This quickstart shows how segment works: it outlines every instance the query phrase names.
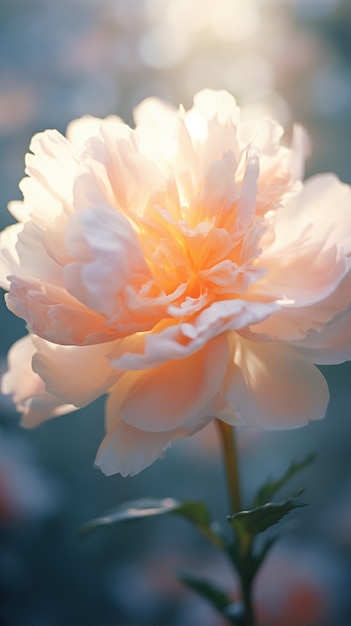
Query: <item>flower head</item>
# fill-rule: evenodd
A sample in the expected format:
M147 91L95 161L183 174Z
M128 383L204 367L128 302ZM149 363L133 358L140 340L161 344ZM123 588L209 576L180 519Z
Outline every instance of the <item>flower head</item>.
M95 462L106 473L134 474L151 464L174 440L196 432L215 417L232 424L254 424L267 428L291 428L324 416L328 399L327 386L315 363L339 363L351 357L351 321L350 314L351 190L332 175L321 175L301 183L308 140L302 128L294 127L291 149L281 144L282 127L267 118L247 125L241 121L239 108L229 93L206 90L196 95L191 111L176 110L152 98L140 103L135 113L135 130L113 115L103 120L87 116L68 125L67 138L52 130L34 136L26 160L26 176L20 184L24 199L8 206L19 222L4 230L1 237L0 276L8 308L26 321L29 335L11 347L8 370L3 379L3 392L12 394L28 428L56 415L87 405L100 395L106 394L106 433Z

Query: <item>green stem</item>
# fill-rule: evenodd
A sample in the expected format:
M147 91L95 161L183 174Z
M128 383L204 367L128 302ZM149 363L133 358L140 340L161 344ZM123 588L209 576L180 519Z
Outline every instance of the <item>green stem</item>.
M234 428L227 424L219 420L216 420L220 435L222 448L224 459L225 469L228 487L230 506L232 515L242 510L239 474L238 459L236 441Z
M242 505L239 474L239 469L235 430L233 427L219 420L216 420L220 435L229 495L230 507L232 516L242 510ZM237 546L236 552L238 556L236 564L241 583L243 601L245 613L243 620L243 625L247 624L251 626L255 624L255 620L252 599L252 577L250 576L252 553L252 548L251 541L247 544L244 537L241 537L236 534Z

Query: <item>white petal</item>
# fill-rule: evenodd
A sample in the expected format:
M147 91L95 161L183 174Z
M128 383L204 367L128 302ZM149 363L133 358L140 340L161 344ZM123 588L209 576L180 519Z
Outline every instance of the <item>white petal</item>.
M141 248L130 224L124 216L108 207L96 207L81 211L73 216L67 225L66 242L67 248L73 259L77 261L67 265L64 270L65 279L68 291L81 302L95 311L111 316L116 313L118 292L131 281L140 278L149 279L150 273L145 262Z
M351 223L350 218L351 196L351 186L341 183L333 174L322 174L311 178L305 182L302 190L291 198L287 205L278 211L275 222L275 242L269 251L281 250L283 254L285 247L293 242L300 242L303 236L308 240L311 236L313 243L323 242L325 249L335 246L345 254L349 254L351 250Z
M174 159L178 150L178 135L180 127L180 121L174 108L158 99L150 97L142 101L135 109L133 114L137 127L138 145L142 152L150 157L161 166L164 160L166 162ZM153 140L157 135L157 141Z
M12 394L14 402L20 404L27 397L43 391L44 387L43 383L39 376L33 373L31 365L33 356L36 350L32 340L32 336L28 335L13 344L8 353L8 365L9 369L2 378L2 392L5 394Z
M233 154L236 162L239 161L241 149L239 142L239 124L240 112L233 97L228 92L206 89L195 95L194 106L184 116L185 123L194 147L196 168L192 167L193 173L197 172L199 183L205 176L212 162L216 160L221 160L225 151L230 150Z
M109 402L110 406L114 405L114 410L109 413L115 417L120 416L125 422L134 427L153 432L161 432L170 431L190 423L195 425L197 414L203 418L202 412L211 401L221 387L226 370L229 353L227 338L224 334L210 342L201 350L183 359L170 360L157 367L145 371L127 372L110 391ZM108 429L113 426L109 422Z
M250 150L247 155L247 159L245 166L244 176L242 182L240 198L238 205L238 215L236 227L240 232L244 232L252 221L255 214L256 206L257 182L260 170L258 154L254 150Z
M118 343L113 344L109 357L112 367L128 370L142 370L159 365L171 359L178 359L185 358L199 350L212 339L231 330L246 333L248 326L266 318L274 313L279 307L275 302L248 302L238 300L216 302L188 321L180 324L174 323L168 325L161 323L148 333L139 333L123 339ZM178 315L179 311L175 308L169 307L169 312Z
M118 368L126 370L142 370L159 365L168 360L186 357L194 351L194 348L189 347L182 342L183 337L179 330L179 325L165 326L161 323L160 325L155 327L154 332L150 333L135 333L113 344L110 352L108 356L112 366ZM197 346L200 348L203 344Z
M249 289L255 298L267 296L281 302L281 310L253 328L253 332L262 333L274 339L293 341L302 339L309 329L321 330L328 321L347 307L350 301L351 239L351 223L350 219L351 199L351 190L349 186L341 184L333 175L316 176L306 183L305 187L277 212L274 227L275 237L273 243L262 252L258 265L267 270L266 275Z
M219 334L228 330L233 330L238 331L265 319L274 313L280 307L274 302L249 302L239 299L216 302L202 311L192 322L185 322L180 325L183 334L190 339L205 341Z
M13 224L3 230L0 234L0 286L4 289L9 289L10 283L8 279L9 275L19 271L19 262L18 253L16 247L18 236L23 228L23 224Z
M216 119L224 126L228 122L237 122L239 114L239 109L233 96L224 90L203 89L194 96L194 109L198 111L209 121Z
M47 231L43 228L32 221L27 221L23 226L22 230L18 235L18 239L16 245L16 249L19 257L21 272L22 276L33 277L37 280L45 282L50 282L58 286L63 286L62 272L62 268L54 259L50 249L50 243L47 239ZM55 238L59 238L60 234L58 231Z
M5 297L8 308L16 315L24 319L30 332L50 341L64 345L77 345L99 343L105 340L109 341L112 339L111 334L104 326L105 319L99 314L86 308L64 290L55 288L47 284L43 292L43 285L38 281L28 281L12 276L11 281L10 292Z
M110 347L108 343L89 346L60 346L35 337L33 341L36 351L33 357L33 370L43 379L47 391L53 394L63 402L73 404L78 407L83 407L105 393L118 379L122 373L111 367L106 357Z
M103 119L89 115L85 115L80 118L73 120L67 125L66 136L69 142L79 151L83 151L91 137L98 134L102 126L108 125L111 123L118 124L123 122L118 116L111 115Z
M228 403L227 409L221 417L230 423L239 423L247 425L255 425L265 429L276 429L293 428L304 425L309 421L324 418L329 398L329 394L326 382L319 370L306 359L290 347L277 343L258 343L250 342L236 336L233 340L234 359L224 385L224 396Z
M319 364L339 364L351 359L351 312L350 307L342 316L337 316L320 331L311 330L303 340L295 342L292 345L307 358L314 363Z
M15 408L22 413L21 425L25 428L34 428L47 421L55 417L75 411L78 407L68 404L61 404L59 399L55 396L44 391L36 395L25 398L21 404Z
M168 448L172 442L182 436L182 431L180 430L157 433L143 431L126 424L121 419L110 432L106 435L99 448L95 461L95 466L99 468L108 476L119 472L123 476L129 475L133 476L152 464L158 458L163 455L164 450Z
M198 207L196 207L199 221L203 219L210 219L214 216L218 225L223 224L225 219L231 219L236 210L233 205L238 199L240 191L238 186L235 181L234 175L237 164L234 154L231 150L226 150L221 159L211 163L205 176ZM232 215L229 215L229 211L232 211Z
M72 199L73 186L75 178L82 165L81 160L78 154L67 139L55 130L49 130L35 135L31 140L30 147L31 153L26 154L26 172L34 182L30 185L26 184L25 194L27 199L28 191L32 197L28 199L32 210L32 214L35 215L36 209L35 204L36 188L40 192L40 186L52 196L54 200L70 202ZM61 205L54 202L51 208L50 204L46 207L47 213L47 222L56 215L56 211ZM55 208L55 215L50 211ZM42 210L38 211L42 216Z
M110 122L106 121L100 128L100 133L89 141L89 145L84 155L85 162L89 165L89 171L95 180L87 185L92 186L93 196L97 196L97 192L102 190L107 204L121 210L127 215L142 216L152 194L164 188L166 180L160 169L160 164L144 154L138 144L137 137L137 130L133 130L125 124ZM86 187L88 176L83 179L81 187ZM78 195L84 198L84 192L82 188ZM93 191L93 184L97 189Z
M264 290L272 297L272 292L280 288L280 292L283 297L280 303L280 309L269 318L251 327L252 333L265 335L274 340L293 341L302 340L310 330L321 331L327 323L346 309L351 299L351 262L349 258L341 258L337 261L335 249L323 251L319 248L316 252L312 247L307 253L292 261L290 267L267 273L261 282L268 287ZM259 281L253 287L253 291L260 288Z
M8 354L8 370L2 378L2 393L11 395L18 411L22 413L22 425L28 428L32 428L49 419L61 414L73 411L76 407L61 401L61 399L45 390L45 386L43 381L38 374L33 371L32 366L32 359L36 349L33 342L33 337L29 335L14 343Z

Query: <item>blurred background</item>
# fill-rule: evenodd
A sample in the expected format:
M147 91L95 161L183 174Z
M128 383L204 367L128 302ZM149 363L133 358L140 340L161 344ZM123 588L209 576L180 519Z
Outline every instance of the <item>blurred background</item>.
M5 205L20 196L17 184L23 175L25 154L33 133L51 127L64 132L69 121L86 113L101 116L116 112L131 124L133 106L152 94L189 108L194 93L203 87L224 88L235 94L239 103L282 121L289 137L293 120L308 127L314 147L306 172L334 171L342 180L351 184L351 1L341 0L0 0L0 228L12 222ZM214 518L223 521L227 512L226 491L217 435L212 426L173 447L164 458L135 478L106 477L93 468L95 453L103 435L103 400L86 409L53 421L33 431L21 430L9 398L0 398L0 626L53 626L186 625L221 626L222 622L207 604L177 582L176 573L182 570L205 575L237 597L237 583L226 563L183 519L167 517L103 529L83 541L77 533L84 522L126 500L150 496L207 500ZM310 505L291 515L295 523L270 556L256 582L255 595L261 624L308 626L351 623L351 475L350 364L322 369L330 384L331 400L326 420L286 433L240 433L240 459L246 500L265 477L279 475L293 461L315 450L318 459L290 488L306 486L305 499ZM24 324L9 313L0 300L1 366L5 370L7 349L24 333Z

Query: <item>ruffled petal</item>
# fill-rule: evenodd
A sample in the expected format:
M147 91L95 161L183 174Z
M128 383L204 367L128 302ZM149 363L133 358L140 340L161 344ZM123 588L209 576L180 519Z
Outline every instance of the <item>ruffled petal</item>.
M265 319L279 309L279 305L274 302L248 302L244 300L237 299L220 301L214 303L202 311L192 320L180 324L180 328L185 337L195 342L200 341L204 342L212 337L229 330L233 330L238 331Z
M163 453L171 444L175 440L187 434L180 429L160 433L156 432L147 432L133 427L119 420L111 431L104 438L98 450L95 462L95 466L101 469L104 474L108 476L119 472L123 476L133 476L152 464L156 460L163 455Z
M234 177L237 164L234 154L230 149L223 153L221 160L214 161L210 164L205 176L203 186L198 200L196 203L196 215L199 220L203 220L215 218L217 224L226 226L235 220L236 210L234 203L239 199L240 191Z
M68 124L66 131L66 137L76 150L83 152L92 136L97 136L102 126L108 126L111 124L123 124L122 120L118 116L112 115L102 119L89 115L85 115L80 118L73 120Z
M134 110L133 115L137 128L138 145L141 151L146 155L151 158L167 171L169 167L168 163L172 162L177 154L179 145L179 141L180 121L176 114L176 110L171 106L156 98L151 97L142 101ZM158 138L157 142L154 141L155 133Z
M108 357L113 367L125 370L142 370L157 366L168 360L183 358L192 353L193 349L188 347L187 342L182 341L184 338L179 331L178 325L166 325L161 323L155 327L154 332L146 333L136 333L120 340L112 345Z
M174 321L157 325L152 332L139 334L125 338L119 343L114 344L109 355L109 359L114 367L122 369L141 370L159 365L167 360L185 358L199 350L210 340L225 333L229 330L235 330L239 332L246 332L247 326L265 318L278 309L278 305L273 302L247 302L238 299L216 302L196 315L190 317L187 322L183 322L179 324ZM179 315L178 308L168 307L171 314Z
M68 252L75 261L67 265L64 270L65 281L68 292L92 310L110 317L115 315L121 306L120 299L120 293L123 288L139 281L145 281L149 279L151 274L145 262L141 248L130 224L125 217L107 206L85 209L73 215L68 224L65 239Z
M284 294L283 275L282 271L279 281L281 286L283 298L279 301L280 307L278 311L272 313L271 317L251 327L252 333L264 335L274 340L293 341L302 340L308 331L312 329L319 331L337 314L344 310L348 305L351 299L351 262L349 258L336 260L334 250L316 252L314 256L311 250L303 259L297 260L285 271L286 288ZM274 289L275 276L273 271L272 282L267 291ZM291 299L285 294L290 291ZM263 279L268 283L267 278Z
M258 267L266 268L267 274L252 285L250 291L255 298L267 297L276 299L281 305L280 310L267 319L252 328L252 332L265 334L273 339L293 341L302 339L310 329L321 330L326 323L347 307L351 299L350 291L351 249L351 226L350 222L351 192L349 187L340 183L334 176L327 175L323 177L316 177L307 182L303 190L292 199L277 214L274 228L275 236L273 244L263 251L259 259Z
M216 119L219 125L223 125L224 129L228 123L238 124L240 112L239 107L237 106L235 98L225 90L214 90L206 88L197 93L194 98L194 105L193 110L202 115L206 120L211 121Z
M275 242L269 252L280 249L283 254L285 248L289 243L301 241L303 235L307 242L310 236L314 242L324 242L324 250L336 245L339 251L347 255L351 253L351 224L350 220L351 192L350 186L343 183L333 174L315 175L307 180L299 193L293 196L287 204L277 214L275 222Z
M338 315L319 331L313 330L309 331L303 340L295 342L292 344L298 351L315 364L325 365L338 364L342 363L351 359L351 308L349 307L342 315Z
M254 343L233 335L232 339L233 359L223 386L223 397L227 404L218 417L231 424L254 425L266 429L282 429L300 427L309 421L324 418L329 398L328 388L325 380L317 368L292 348L278 343Z
M52 248L48 240L48 236L47 229L42 227L32 221L28 221L23 225L23 229L19 232L16 247L20 263L21 273L23 277L35 277L35 281L48 282L58 286L63 286L62 269L61 265L55 260ZM57 231L56 240L59 233ZM47 251L50 250L50 255Z
M81 181L76 180L75 193L77 189L77 184L81 191L76 195L81 198L87 195L84 191L85 186L90 187L90 195L96 196L98 190L102 191L106 203L131 216L143 216L151 195L165 187L166 181L161 165L144 154L137 141L137 130L133 130L125 124L121 124L111 120L101 124L99 134L91 138L84 153L84 160L89 170L89 175L84 175ZM94 206L89 203L84 206Z
M19 264L19 259L16 247L18 237L23 228L23 224L13 224L2 231L0 235L0 286L4 289L8 290L10 286L9 276L13 274L21 271Z
M24 222L30 219L40 226L44 227L70 207L73 200L73 191L75 178L85 169L79 153L73 147L68 140L55 130L48 130L33 136L30 146L31 152L26 155L26 176L19 185L24 198L23 202L14 202L9 204L9 210L19 221Z
M64 402L73 404L77 407L82 407L88 404L108 391L123 373L111 367L106 357L110 347L107 343L88 346L64 346L51 343L36 337L32 340L36 351L33 357L33 369L40 377L44 381L46 390Z
M221 387L226 370L229 353L229 349L226 335L222 335L207 343L204 348L186 358L169 360L161 365L145 371L126 372L110 392L109 404L114 403L114 409L110 414L116 419L118 415L129 425L151 432L163 432L173 430L193 421L199 413L203 418L202 411L211 401ZM108 422L108 430L113 426Z
M3 393L12 395L16 408L22 415L22 425L27 428L32 428L49 419L62 414L72 412L76 407L61 400L61 399L45 390L45 384L38 374L33 371L32 366L32 359L36 351L32 336L28 335L13 344L8 354L8 371L3 375L1 383L1 389Z
M195 167L193 171L197 172L197 181L201 181L213 161L222 159L223 154L226 150L230 150L234 156L236 163L238 163L241 155L241 148L239 136L240 110L232 96L223 90L217 91L205 89L195 95L193 108L184 114L184 121L196 154Z
M113 339L110 329L104 328L105 317L86 308L64 290L47 285L43 292L43 286L39 281L32 282L11 276L11 284L10 291L5 297L7 307L16 315L25 320L29 331L47 340L64 345L78 345L96 343Z

